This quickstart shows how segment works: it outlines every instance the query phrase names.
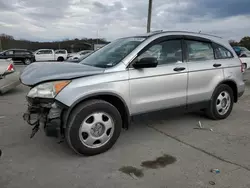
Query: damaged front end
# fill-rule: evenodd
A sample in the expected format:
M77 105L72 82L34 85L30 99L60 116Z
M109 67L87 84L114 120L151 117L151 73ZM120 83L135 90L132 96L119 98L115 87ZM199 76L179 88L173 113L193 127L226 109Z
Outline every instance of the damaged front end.
M31 139L36 133L40 127L43 127L47 136L51 136L60 138L60 139L64 137L63 123L62 118L63 120L63 112L67 111L67 106L66 106L55 99L55 98L60 91L70 83L70 80L61 80L57 81L53 81L41 83L31 87L31 88L26 97L28 104L28 110L24 113L23 118L25 121L33 127L31 135Z
M64 113L67 109L67 107L59 102L53 99L51 99L31 98L27 97L28 104L28 108L26 112L23 114L23 118L26 122L32 126L33 126L32 132L30 136L32 139L37 132L40 128L41 127L43 127L45 132L47 136L51 137L55 137L61 140L64 138L63 119L63 115Z

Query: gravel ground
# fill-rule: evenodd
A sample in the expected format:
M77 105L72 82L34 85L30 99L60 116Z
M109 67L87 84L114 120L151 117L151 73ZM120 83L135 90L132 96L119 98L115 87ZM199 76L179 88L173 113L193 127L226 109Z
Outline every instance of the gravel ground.
M3 153L0 159L0 188L40 188L98 187L110 188L114 187L161 188L180 187L201 188L210 187L229 188L250 187L250 120L249 116L250 110L250 84L247 83L246 93L234 107L232 114L226 120L214 121L205 118L202 114L196 113L166 116L166 114L160 113L135 118L130 129L123 132L114 147L106 153L91 157L79 157L68 148L66 143L58 144L55 139L46 137L41 129L33 139L29 139L31 128L22 119L22 115L26 108L25 96L29 89L22 85L0 98L0 147ZM211 131L194 129L197 125L199 120L204 127L214 129ZM218 168L221 172L217 174L209 172L214 168ZM250 81L250 72L246 73L246 79ZM17 66L18 70L22 70L24 66Z

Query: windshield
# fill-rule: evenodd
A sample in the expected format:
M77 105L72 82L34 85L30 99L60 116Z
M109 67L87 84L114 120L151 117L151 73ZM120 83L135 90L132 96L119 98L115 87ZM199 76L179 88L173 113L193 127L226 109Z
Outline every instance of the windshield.
M103 68L112 67L116 65L130 53L140 44L145 40L145 37L129 37L131 38L126 38L118 39L110 43L98 50L81 61L80 64L82 64Z

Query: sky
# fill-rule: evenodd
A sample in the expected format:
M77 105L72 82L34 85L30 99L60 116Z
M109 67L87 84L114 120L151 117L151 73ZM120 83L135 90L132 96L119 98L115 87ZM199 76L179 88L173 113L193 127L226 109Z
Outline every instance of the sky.
M17 39L23 39L41 41L50 41L79 38L104 38L111 41L117 38L132 35L146 33L148 4L148 0L0 0L0 33L8 34L13 36ZM181 30L207 33L221 36L225 38L239 41L243 36L250 36L250 0L153 0L152 17L152 21L151 30Z

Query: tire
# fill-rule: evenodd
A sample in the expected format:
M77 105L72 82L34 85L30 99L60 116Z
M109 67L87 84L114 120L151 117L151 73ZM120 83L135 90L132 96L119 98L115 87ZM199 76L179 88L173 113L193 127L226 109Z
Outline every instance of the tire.
M68 145L77 153L81 155L91 156L92 155L96 155L104 152L110 149L114 145L118 138L120 134L122 126L122 119L120 114L118 110L111 104L105 101L101 100L91 100L83 103L78 106L71 112L65 134ZM109 123L106 122L110 122L114 126L111 128L107 128ZM97 121L98 117L100 121ZM103 137L103 143L101 142Z
M215 90L211 99L208 110L207 108L206 111L206 115L210 118L214 120L219 120L227 118L230 114L232 110L234 102L234 98L233 91L231 87L225 84L220 84ZM227 100L228 99L230 100Z
M59 62L64 61L64 58L63 57L59 57L58 56L57 61L61 61Z
M25 58L23 61L24 64L27 65L31 64L32 62L33 61L29 58Z

